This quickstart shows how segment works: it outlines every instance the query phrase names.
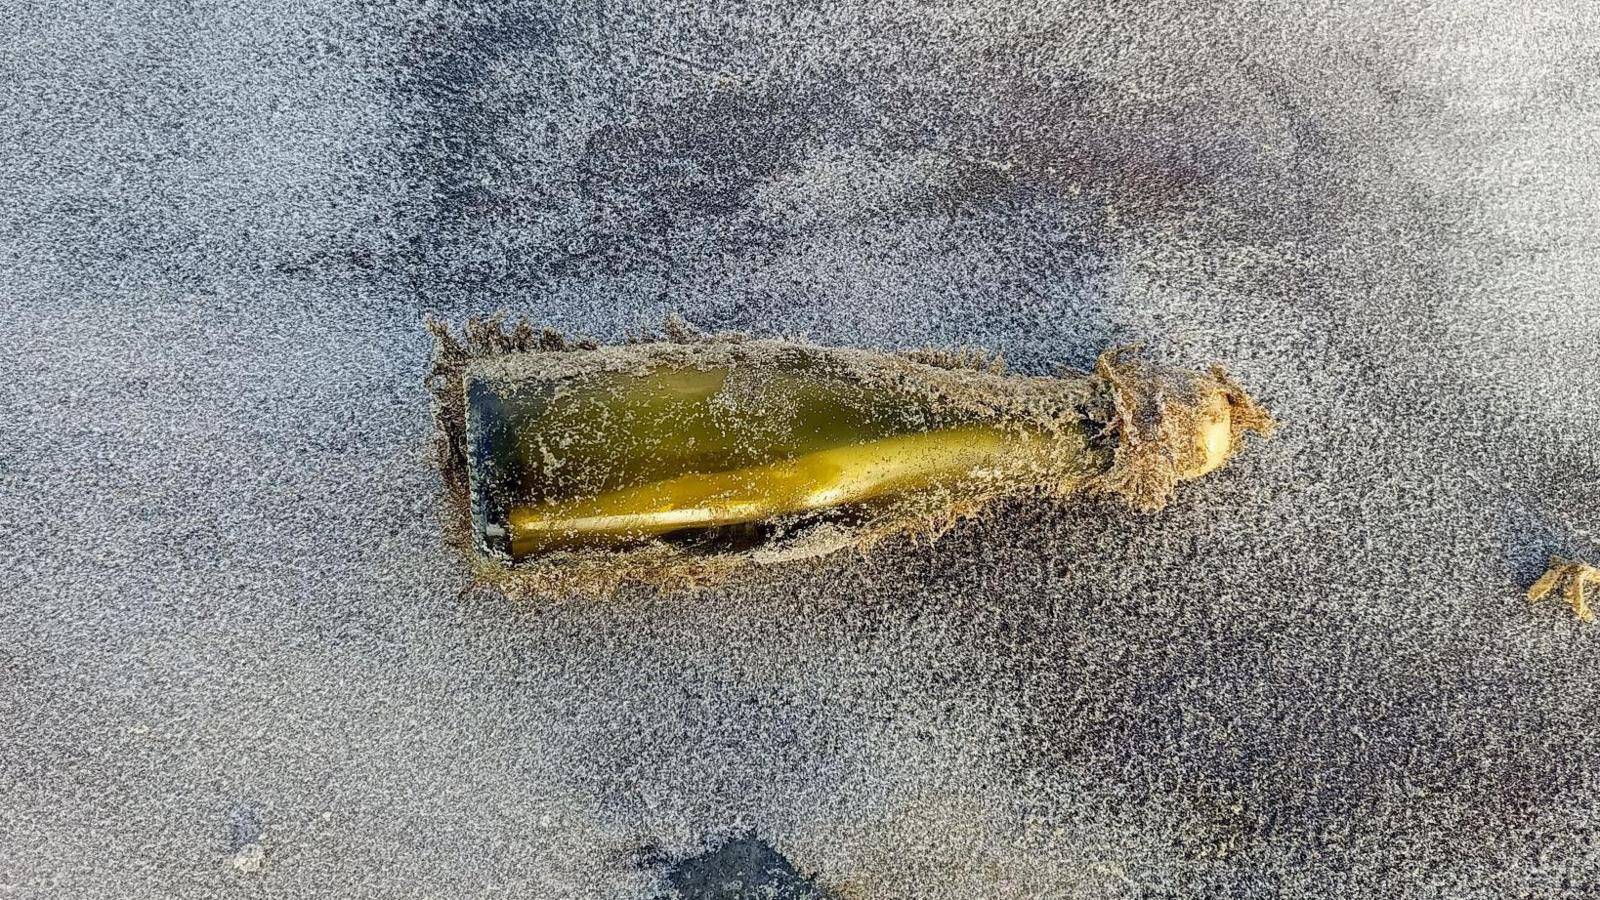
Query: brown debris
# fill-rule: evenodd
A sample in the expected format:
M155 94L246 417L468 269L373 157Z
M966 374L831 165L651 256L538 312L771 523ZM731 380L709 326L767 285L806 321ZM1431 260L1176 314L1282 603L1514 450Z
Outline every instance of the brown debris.
M1527 591L1528 603L1538 603L1553 593L1564 584L1563 598L1582 622L1592 622L1595 616L1587 601L1587 587L1592 586L1600 589L1600 568L1581 561L1552 556L1547 570Z

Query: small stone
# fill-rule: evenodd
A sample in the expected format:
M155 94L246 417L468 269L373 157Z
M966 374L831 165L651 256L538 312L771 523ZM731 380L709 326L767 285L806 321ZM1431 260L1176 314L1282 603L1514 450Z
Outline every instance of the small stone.
M254 873L260 871L264 865L266 853L264 847L259 843L250 843L240 848L229 860L231 867L242 873Z

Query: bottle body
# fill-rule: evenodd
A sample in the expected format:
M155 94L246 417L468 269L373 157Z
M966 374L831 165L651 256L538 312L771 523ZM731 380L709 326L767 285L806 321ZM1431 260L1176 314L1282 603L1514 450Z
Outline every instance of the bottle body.
M910 362L889 377L825 350L775 352L759 344L743 344L720 353L686 356L648 345L569 353L554 372L534 358L469 375L467 410L474 511L480 549L518 561L552 551L625 547L657 540L715 544L715 529L751 524L791 530L805 519L872 511L856 507L959 501L1016 488L1051 473L1054 482L1085 479L1105 467L1107 459L1089 449L1077 415L1046 426L1004 413L1004 404L985 403L982 380L956 379L968 389L946 396L936 388L950 373Z

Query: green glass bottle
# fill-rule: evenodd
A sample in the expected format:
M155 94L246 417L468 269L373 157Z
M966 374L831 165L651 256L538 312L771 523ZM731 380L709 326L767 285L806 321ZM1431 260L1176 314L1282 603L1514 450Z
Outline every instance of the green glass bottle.
M786 342L698 336L610 347L568 347L525 328L461 343L439 327L441 346L434 381L447 479L465 486L473 547L483 558L522 572L614 574L625 580L636 567L660 575L808 555L973 512L996 497L1028 491L1064 496L1088 486L1111 490L1146 508L1163 503L1177 482L1213 470L1233 453L1245 431L1268 431L1271 420L1219 369L1197 374L1172 373L1108 353L1092 373L1059 377L1006 376L987 359L933 354L897 355Z

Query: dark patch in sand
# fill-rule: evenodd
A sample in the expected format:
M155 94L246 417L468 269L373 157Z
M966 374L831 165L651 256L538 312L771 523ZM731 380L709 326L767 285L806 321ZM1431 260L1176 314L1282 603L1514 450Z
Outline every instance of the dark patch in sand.
M227 848L230 853L235 853L259 841L265 829L258 812L249 805L241 803L235 805L229 812L227 827L228 834Z
M581 246L552 264L553 273L616 272L637 268L642 258L664 270L674 254L672 236L691 224L720 238L729 252L744 253L778 244L792 236L782 224L758 215L752 207L754 190L803 157L805 146L821 139L841 140L848 121L844 91L837 83L826 80L757 90L726 83L684 98L652 103L633 122L608 124L595 131L577 165L577 185L592 202Z
M405 73L396 86L397 104L409 117L402 162L417 196L414 222L405 229L399 263L413 278L474 282L505 276L508 264L493 247L501 235L515 232L530 211L536 211L548 198L544 185L504 157L500 130L521 120L544 118L555 127L543 105L520 97L496 97L496 68L513 63L539 71L539 87L564 92L569 78L558 54L551 52L556 39L556 24L535 7L512 5L491 8L448 3L403 36Z
M648 868L661 867L664 884L654 900L827 900L835 896L817 885L814 878L805 876L782 854L751 832L738 832L714 839L706 851L675 861L653 848L647 848L640 853L641 865Z

